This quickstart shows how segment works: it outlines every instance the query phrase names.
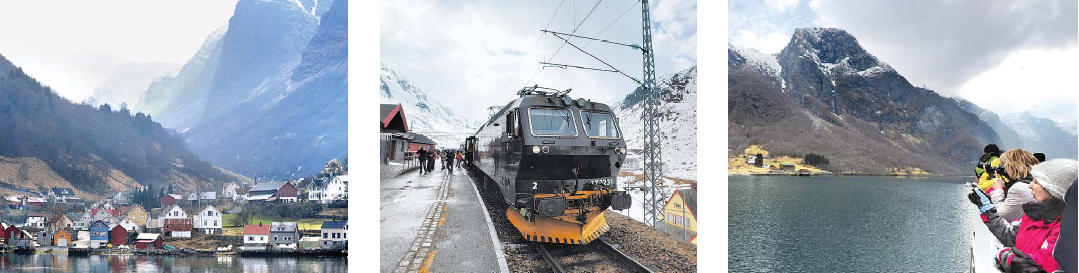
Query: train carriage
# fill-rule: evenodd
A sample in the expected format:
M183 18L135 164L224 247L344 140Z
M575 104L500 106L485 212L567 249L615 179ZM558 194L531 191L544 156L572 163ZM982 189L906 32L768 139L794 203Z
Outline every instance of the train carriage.
M607 105L582 99L574 100L567 96L569 90L556 92L539 91L537 86L518 91L519 97L506 105L473 135L467 138L464 145L466 165L490 179L484 186L489 190L497 190L509 207L506 212L508 218L527 240L534 241L573 244L587 244L609 229L603 213L609 208L619 210L630 208L632 198L624 192L617 190L617 174L626 156L626 146L613 111Z

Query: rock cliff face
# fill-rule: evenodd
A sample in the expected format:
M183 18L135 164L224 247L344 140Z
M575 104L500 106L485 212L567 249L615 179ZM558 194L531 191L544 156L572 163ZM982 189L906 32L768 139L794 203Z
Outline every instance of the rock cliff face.
M822 154L830 159L832 171L880 174L889 173L891 169L914 167L938 174L965 174L986 143L997 143L1001 140L994 130L977 116L964 110L956 101L943 97L931 90L913 86L899 73L861 47L855 38L844 30L829 28L805 28L796 30L789 44L772 60L765 54L732 46L729 50L729 140L732 154L751 144L762 144L780 154L800 155L806 153Z

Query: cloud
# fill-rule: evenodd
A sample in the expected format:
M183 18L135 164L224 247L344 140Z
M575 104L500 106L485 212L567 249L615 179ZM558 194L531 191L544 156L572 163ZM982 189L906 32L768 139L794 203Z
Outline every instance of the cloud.
M540 31L550 22L549 30L570 33L579 24L576 34L631 44L641 44L640 5L625 1L565 0L552 21L558 2L509 2L492 0L468 1L436 1L403 0L380 2L380 59L387 66L463 117L474 120L486 118L488 106L506 104L522 86L535 84L558 89L573 88L571 95L609 103L617 102L635 88L635 84L621 74L574 69L542 68L541 61L599 68L608 67L551 35L541 35ZM657 75L665 75L696 65L696 1L665 0L650 2L653 22L653 46L655 50ZM571 38L574 44L630 75L639 78L642 73L640 51L625 47Z
M767 54L779 53L790 41L790 36L779 32L771 32L763 37L757 36L756 33L746 30L741 30L735 35L734 40L737 41L737 45L757 49L757 50Z
M43 83L52 86L60 96L79 102L86 97L117 68L125 64L139 62L157 62L181 64L191 58L208 35L227 23L235 8L236 0L145 1L141 0L116 0L112 1L63 1L62 8L52 1L4 1L0 8L0 46L0 53Z
M1075 77L1075 64L1079 62L1079 48L1074 48L1059 50L1019 50L1009 55L998 65L989 69L965 82L959 89L958 94L976 104L999 114L1014 113L1029 111L1036 116L1047 117L1059 123L1075 124L1078 113L1076 107L1079 102L1079 88L1069 82Z
M800 0L765 0L767 6L772 9L776 11L782 12L799 4Z
M818 16L817 24L829 24L845 29L853 34L867 50L893 66L913 83L946 93L954 93L964 82L998 65L1016 50L1031 49L1059 49L1076 47L1077 41L1077 4L1075 0L1052 1L985 1L971 0L949 1L916 0L912 1L868 1L838 0L834 1L816 1L810 4Z

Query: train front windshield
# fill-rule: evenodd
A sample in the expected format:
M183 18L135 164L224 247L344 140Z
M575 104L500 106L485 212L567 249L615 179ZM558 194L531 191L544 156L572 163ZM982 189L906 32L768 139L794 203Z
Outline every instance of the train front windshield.
M607 138L616 139L619 137L614 117L608 113L602 112L582 111L581 114L588 136L598 138Z
M538 136L573 136L577 135L573 117L571 111L567 109L557 109L535 108L529 110L529 115L532 134Z

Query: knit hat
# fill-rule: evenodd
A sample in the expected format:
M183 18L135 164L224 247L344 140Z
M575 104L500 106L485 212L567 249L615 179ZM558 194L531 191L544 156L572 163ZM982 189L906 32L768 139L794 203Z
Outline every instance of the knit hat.
M1001 152L997 145L995 144L988 144L983 148L983 152L987 154L1000 154Z
M1030 173L1034 178L1052 197L1059 199L1063 199L1066 192L1070 185L1079 175L1079 161L1072 159L1054 159L1033 166Z

